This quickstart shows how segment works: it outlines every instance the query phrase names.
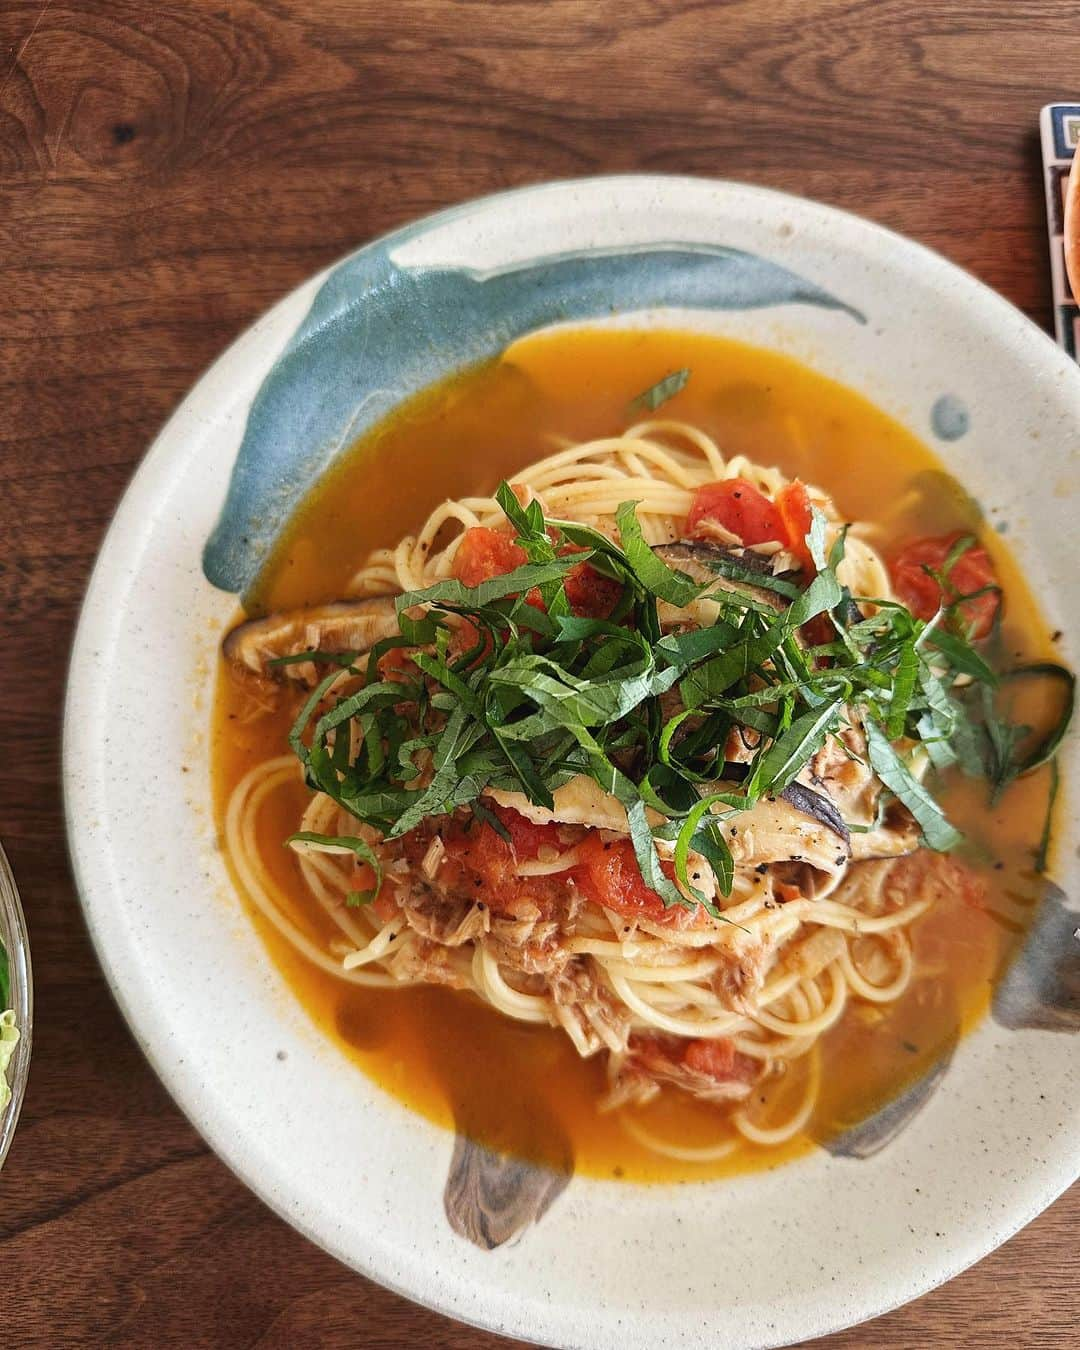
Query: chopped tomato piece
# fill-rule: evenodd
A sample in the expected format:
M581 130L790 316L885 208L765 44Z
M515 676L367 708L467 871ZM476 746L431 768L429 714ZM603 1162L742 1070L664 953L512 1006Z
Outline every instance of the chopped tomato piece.
M467 586L475 586L494 577L504 575L527 562L527 555L508 533L479 526L466 529L454 560L453 569L455 576ZM545 608L538 588L531 588L526 595L526 602L538 608Z
M488 804L510 836L510 843L491 825L475 820L449 819L439 831L443 847L438 866L438 885L452 896L481 902L497 915L514 915L524 903L535 914L537 906L552 917L565 907L569 872L540 877L519 877L517 870L520 861L535 858L544 845L560 848L557 825L536 825L513 810ZM418 828L404 837L405 855L415 868L422 866L434 839L430 832Z
M724 1037L686 1040L675 1036L635 1035L630 1038L629 1051L635 1064L660 1079L693 1090L692 1085L686 1081L685 1073L707 1077L718 1083L751 1084L760 1074L760 1063L736 1049L732 1039Z
M488 802L492 812L499 820L510 835L512 847L517 859L531 859L536 857L541 847L547 846L559 849L558 826L552 823L543 824L535 823L514 809Z
M662 898L646 885L638 866L631 841L627 839L604 840L598 832L591 832L579 848L579 860L573 870L574 877L583 894L594 903L631 919L644 919L677 927L686 927L696 923L704 911L697 909L692 911L681 905L666 906ZM674 881L674 868L670 863L661 862L664 872Z
M750 1057L736 1051L734 1041L726 1037L691 1040L684 1050L683 1063L687 1069L711 1078L719 1082L752 1082L758 1071L758 1067Z
M816 570L806 540L812 524L812 513L809 498L804 484L796 479L781 489L777 495L776 504L783 526L782 538L788 549L799 561L804 571L811 574Z
M783 540L785 536L782 519L776 506L749 480L737 477L703 485L696 491L686 522L686 532L692 536L708 532L701 529L702 521L713 521L735 534L746 545Z
M467 586L475 586L496 576L504 575L527 562L527 555L508 533L480 526L466 529L454 560L454 575ZM570 569L564 582L568 602L574 613L582 617L605 618L610 615L622 592L619 582L602 575L585 562ZM538 608L544 608L540 590L533 588L526 593L526 601ZM580 548L570 545L563 552L579 552Z
M454 559L453 573L464 585L472 587L494 577L504 575L526 562L526 554L509 534L482 526L466 528Z
M470 619L462 618L451 640L451 649L455 654L463 655L481 647L475 660L477 662L484 660L492 649L492 640L488 630L479 628Z
M519 860L535 858L543 845L560 848L557 826L535 824L514 810L491 804L491 808L511 837L509 843L487 823L455 823L442 833L448 864L457 869L457 889L475 893L497 912L510 909L521 892L535 887L535 883L517 876L516 865Z
M390 649L377 660L377 667L384 680L401 682L405 678L406 668L411 665L410 650L402 645Z
M802 626L800 631L808 646L825 646L836 640L836 631L827 615L821 614Z
M474 890L479 898L493 902L516 891L518 882L513 849L490 825L473 822L469 828L457 825L442 832L446 861L445 865L457 871L449 880L457 884L454 888L467 892Z
M782 488L773 502L748 479L734 478L704 485L697 490L685 525L690 535L707 535L708 531L704 522L713 521L738 536L745 546L774 541L781 543L796 557L805 571L813 572L813 562L805 540L812 521L810 501L804 484L798 479Z
M958 533L944 537L919 539L906 546L893 560L890 570L897 595L916 617L929 621L937 611L943 599L943 592L937 580L926 572L927 567L940 573L952 548L962 536ZM952 593L944 596L946 602L998 584L987 550L974 543L953 564L946 579ZM993 590L964 602L957 611L961 623L974 639L986 638L992 628L1001 602L1000 591Z
M580 617L604 619L609 617L622 594L622 586L619 582L600 573L587 563L581 563L570 569L565 578L564 587L567 600L573 612Z

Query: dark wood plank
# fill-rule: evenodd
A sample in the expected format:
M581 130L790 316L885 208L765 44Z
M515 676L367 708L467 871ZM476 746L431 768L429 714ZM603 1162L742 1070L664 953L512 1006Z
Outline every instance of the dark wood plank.
M273 1217L208 1153L148 1070L106 991L83 927L66 862L57 775L65 655L91 560L126 480L156 429L201 370L271 301L355 243L447 203L521 183L589 173L642 169L743 178L850 207L927 243L976 273L1045 326L1050 312L1035 124L1039 105L1072 91L1080 59L1080 6L1053 0L791 0L691 3L687 0L446 0L145 3L141 0L8 0L0 9L0 407L0 615L0 745L0 821L29 913L39 995L35 1062L22 1125L0 1183L4 1331L11 1344L494 1346L499 1341L431 1315L349 1273ZM1075 1338L1080 1300L1068 1263L1080 1214L1076 1189L1004 1248L942 1290L825 1346L1060 1346Z

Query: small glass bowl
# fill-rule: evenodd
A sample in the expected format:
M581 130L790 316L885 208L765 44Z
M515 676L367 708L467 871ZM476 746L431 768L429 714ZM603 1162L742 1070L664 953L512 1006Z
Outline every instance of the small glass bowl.
M19 1116L29 1072L33 1005L32 976L27 929L15 882L6 856L0 845L0 939L7 953L10 981L10 1005L14 1009L20 1038L7 1070L7 1078L12 1096L6 1107L0 1110L0 1168L7 1154Z

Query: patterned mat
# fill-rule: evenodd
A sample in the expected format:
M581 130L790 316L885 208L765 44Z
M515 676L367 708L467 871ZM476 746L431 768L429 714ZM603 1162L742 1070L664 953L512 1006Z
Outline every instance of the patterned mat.
M1063 225L1065 200L1069 176L1075 152L1080 139L1080 104L1056 103L1043 106L1040 115L1040 131L1046 195L1056 341L1076 360L1080 349L1080 306L1072 292L1064 263Z

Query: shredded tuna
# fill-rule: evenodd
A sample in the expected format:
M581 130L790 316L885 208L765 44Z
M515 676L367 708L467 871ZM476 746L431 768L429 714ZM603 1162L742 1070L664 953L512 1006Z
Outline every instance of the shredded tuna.
M500 965L526 974L550 976L562 970L572 958L566 943L567 928L555 921L542 919L538 914L515 919L494 919L487 946ZM568 925L572 929L573 919L568 917Z
M852 867L831 898L874 916L904 908L917 900L927 900L932 907L956 898L974 908L980 908L985 901L985 884L975 872L952 857L925 849L920 849L903 857L861 862Z
M416 886L399 899L400 908L410 928L421 936L450 948L461 946L480 937L490 929L491 917L487 907L481 904L441 899L430 888Z
M439 866L445 854L445 845L440 836L436 835L432 838L421 864L421 870L429 880L433 880L437 874Z
M614 1053L623 1053L627 1048L631 1019L629 1011L612 997L595 963L589 958L578 958L568 965L550 984L556 1007L556 1016L583 1056L587 1056L605 1048Z
M384 963L394 977L404 983L421 982L459 989L468 988L470 983L467 972L454 957L454 950L427 939L402 944L400 949Z
M644 1101L654 1094L657 1085L672 1084L700 1099L715 1102L736 1102L747 1098L762 1072L762 1063L741 1053L725 1038L687 1041L674 1037L649 1035L631 1037L627 1054L618 1062L606 1106L610 1107L620 1101Z
M710 985L727 1009L732 1011L748 1013L753 1011L756 995L762 988L772 949L763 940L749 939L731 945L730 958L723 961L710 978Z

